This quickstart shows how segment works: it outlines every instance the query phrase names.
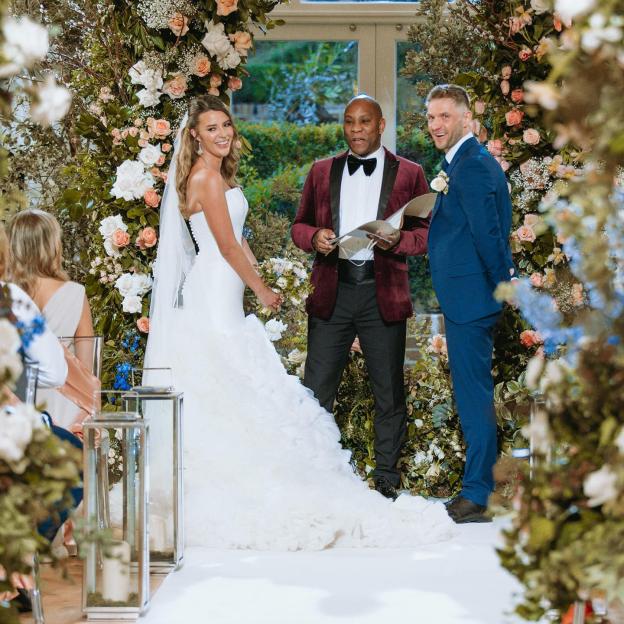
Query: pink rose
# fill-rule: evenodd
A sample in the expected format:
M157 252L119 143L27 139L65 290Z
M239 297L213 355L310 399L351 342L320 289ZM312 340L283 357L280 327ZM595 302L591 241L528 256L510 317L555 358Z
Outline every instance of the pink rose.
M156 162L156 165L159 166L163 165L165 162L165 156L163 155L161 155Z
M147 140L148 140L153 137L152 136L147 130L141 129L139 135L140 139ZM148 122L149 124L149 120L148 118Z
M128 129L125 129L121 131L121 138L125 140L127 137L129 133Z
M217 0L217 15L222 16L226 16L238 10L237 0Z
M195 58L193 72L194 74L200 77L206 76L210 71L211 67L210 60L205 55L201 55Z
M538 288L542 287L544 282L544 275L538 272L534 272L536 273L531 274L530 278L529 278L531 285L537 288Z
M474 105L475 113L475 114L480 115L484 114L486 107L485 101L477 100Z
M121 132L118 128L114 128L113 130L112 128L111 134L113 138L113 144L116 145L120 145L122 141Z
M148 189L144 194L144 200L147 206L155 208L159 205L161 199L157 192L153 189Z
M218 74L214 74L213 72L210 77L210 88L217 88L221 86L222 84L222 77Z
M496 158L499 163L501 167L504 172L507 172L510 167L510 163L507 161L498 157L500 158Z
M531 49L525 46L519 51L518 55L521 61L525 62L526 61L533 55L533 53Z
M430 344L430 349L435 353L441 355L447 355L447 346L445 337L439 334L435 334L431 339Z
M500 84L500 89L504 96L508 96L510 89L510 84L508 80L502 80Z
M208 89L208 94L210 95L217 96L217 98L220 94L220 92L218 88L214 88L212 87Z
M354 352L358 352L358 353L362 354L362 351L359 338L357 335L353 342L350 350Z
M143 333L149 333L149 327L150 323L148 317L142 316L136 322L138 330Z
M147 227L139 232L136 243L138 247L142 249L154 247L156 245L158 238L155 230L151 227Z
M233 34L228 36L234 45L235 49L240 56L248 56L248 51L252 46L253 41L251 35L247 32L242 31L238 31Z
M534 129L526 129L523 134L523 140L529 145L535 145L539 144L540 140L540 135L538 131Z
M516 231L517 236L520 241L525 242L533 242L536 240L536 236L532 226L522 225Z
M111 238L113 245L119 248L126 246L129 242L130 238L129 234L125 231L118 228L113 233Z
M523 89L519 88L518 88L511 91L511 99L514 103L518 104L524 101L524 93Z
M171 150L172 146L170 143L163 143L161 146L161 151L165 153L167 153Z
M487 150L494 156L502 156L503 148L503 144L502 140L498 139L494 139L487 142Z
M524 218L524 222L523 224L528 226L531 227L535 226L540 221L540 217L536 214L526 214Z
M505 115L506 122L508 126L515 126L521 124L525 113L517 108L514 108L507 112Z
M161 179L165 182L165 185L168 179L168 171L161 171L160 174Z
M507 65L502 68L501 73L501 78L505 80L507 80L511 77L512 73L512 69L511 66Z
M228 88L233 91L234 91L238 90L242 88L242 82L241 78L234 76L230 76L228 79Z
M187 88L187 81L185 76L180 73L176 73L171 79L164 83L163 92L168 95L172 99L179 99L185 96Z
M520 333L520 341L523 346L527 348L537 345L543 344L543 339L539 333L533 330L526 330Z
M177 12L170 17L168 21L168 25L170 29L175 35L179 37L184 35L189 31L188 22L188 18L182 14Z
M163 119L159 119L149 118L147 122L147 126L149 131L148 137L144 138L164 138L171 134L171 127L169 121Z
M139 118L136 118L133 123L134 126L138 128L142 127L144 123L143 119Z
M137 127L133 126L128 129L128 134L133 137L135 137L137 136L139 131Z
M509 19L510 23L510 35L514 35L524 28L526 24L522 18L518 17L512 17Z

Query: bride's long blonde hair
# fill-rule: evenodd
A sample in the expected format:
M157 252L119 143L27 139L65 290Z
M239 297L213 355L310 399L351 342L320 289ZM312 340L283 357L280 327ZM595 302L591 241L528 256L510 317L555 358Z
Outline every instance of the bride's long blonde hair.
M218 97L210 95L203 95L192 100L189 107L188 120L181 137L177 157L176 179L175 183L179 199L179 207L182 214L187 219L189 215L186 201L188 176L194 164L198 158L196 139L191 135L191 130L195 130L198 124L200 115L205 112L214 111L223 112L231 121L234 132L230 152L222 161L221 174L229 187L237 186L236 174L238 169L238 162L240 157L239 146L239 136L235 126L229 109Z

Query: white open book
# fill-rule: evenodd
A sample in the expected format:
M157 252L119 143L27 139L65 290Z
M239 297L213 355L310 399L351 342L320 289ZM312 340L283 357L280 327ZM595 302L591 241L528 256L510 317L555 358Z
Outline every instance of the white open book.
M435 203L438 193L428 193L414 198L397 211L384 220L375 220L363 224L351 231L329 241L330 244L334 244L339 243L348 237L351 238L367 238L369 234L373 234L387 242L386 237L392 236L396 232L402 228L404 215L426 218L431 212Z

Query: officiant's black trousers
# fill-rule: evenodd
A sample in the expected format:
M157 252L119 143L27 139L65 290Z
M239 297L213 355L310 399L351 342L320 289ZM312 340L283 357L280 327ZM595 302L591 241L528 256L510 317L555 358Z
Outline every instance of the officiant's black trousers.
M367 367L375 401L375 446L376 468L372 474L373 478L384 476L395 486L399 486L399 474L396 466L406 431L406 411L404 381L404 366L406 331L406 321L385 323L379 314L374 279L357 285L339 282L337 301L331 318L327 321L310 315L308 322L308 351L305 368L304 385L311 389L323 407L332 413L337 390L354 338L358 336Z

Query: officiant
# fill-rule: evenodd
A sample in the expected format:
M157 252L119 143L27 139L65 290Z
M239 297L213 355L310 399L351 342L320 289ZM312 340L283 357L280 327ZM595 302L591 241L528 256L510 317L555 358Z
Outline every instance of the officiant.
M399 210L410 200L428 192L428 186L421 166L392 153L380 145L385 123L379 102L366 95L358 95L348 103L344 112L343 131L349 151L314 163L306 179L300 205L292 229L292 239L303 251L316 252L311 279L314 290L307 301L308 323L308 350L303 383L313 391L322 406L332 413L336 394L354 337L358 336L368 371L375 402L375 449L376 467L372 474L376 489L387 498L396 499L400 481L397 463L406 432L406 408L403 376L406 335L406 320L413 312L408 279L407 256L426 254L429 218L406 216L400 230L382 237L347 237L336 244L334 239L354 230L363 223L386 218Z

